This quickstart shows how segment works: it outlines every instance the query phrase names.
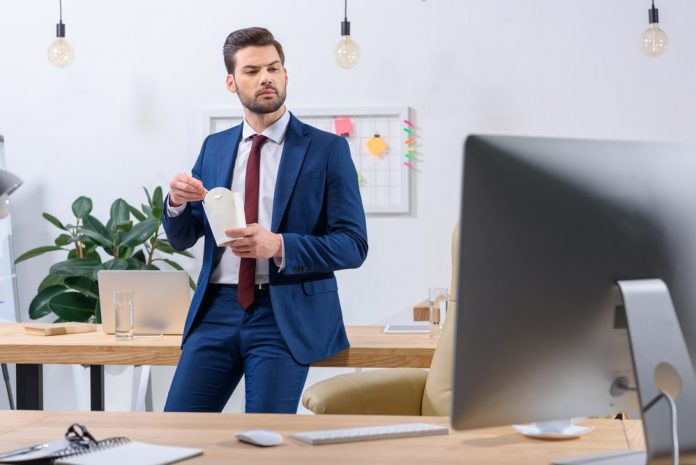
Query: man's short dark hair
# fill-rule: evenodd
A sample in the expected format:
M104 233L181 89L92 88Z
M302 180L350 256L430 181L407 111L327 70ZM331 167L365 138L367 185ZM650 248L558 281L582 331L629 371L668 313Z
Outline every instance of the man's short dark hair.
M252 27L234 31L228 35L223 47L223 55L225 64L228 74L234 74L235 62L235 54L240 50L246 47L251 46L261 47L265 46L272 45L276 48L282 64L284 65L284 55L282 46L267 29L259 27Z

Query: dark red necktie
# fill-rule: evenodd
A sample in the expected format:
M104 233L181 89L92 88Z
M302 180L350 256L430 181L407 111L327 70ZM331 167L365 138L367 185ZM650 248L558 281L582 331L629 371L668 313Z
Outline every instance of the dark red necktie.
M256 134L252 138L252 145L247 164L245 183L245 202L244 209L247 224L258 223L259 188L259 181L260 153L262 145L269 139L265 136ZM255 296L255 280L256 258L241 258L239 274L237 299L240 305L246 310L253 304Z

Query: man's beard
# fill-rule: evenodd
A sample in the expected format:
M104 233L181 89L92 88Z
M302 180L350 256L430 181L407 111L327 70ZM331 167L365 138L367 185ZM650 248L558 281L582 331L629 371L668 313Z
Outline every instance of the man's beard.
M286 97L286 91L284 90L281 92L274 88L272 89L277 92L276 98L271 101L257 101L253 98L249 98L249 95L244 95L240 92L238 92L238 96L243 106L252 112L258 114L267 114L275 112L284 104Z

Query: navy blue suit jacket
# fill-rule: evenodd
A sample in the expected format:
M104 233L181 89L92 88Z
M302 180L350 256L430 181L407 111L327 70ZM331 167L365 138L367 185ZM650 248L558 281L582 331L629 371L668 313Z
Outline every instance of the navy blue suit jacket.
M273 259L269 260L270 295L277 324L294 358L301 363L309 363L326 358L349 346L343 323L334 270L359 267L365 259L368 251L365 217L358 186L357 175L347 143L344 138L317 129L303 123L291 115L285 138L274 194L271 231L283 235L286 266L280 273ZM194 245L201 236L205 237L203 262L197 289L192 300L183 335L184 343L196 319L211 275L225 249L217 247L200 202L189 202L181 214L172 219L163 213L163 225L168 239L175 250L184 250ZM241 125L209 136L204 141L199 157L192 170L192 176L201 180L207 190L220 186L229 188L242 129Z

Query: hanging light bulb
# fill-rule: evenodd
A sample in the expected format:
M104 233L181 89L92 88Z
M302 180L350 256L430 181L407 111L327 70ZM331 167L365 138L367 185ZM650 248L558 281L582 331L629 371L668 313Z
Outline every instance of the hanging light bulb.
M665 52L669 44L667 35L659 26L659 20L658 9L655 8L653 0L651 9L649 9L649 27L641 34L641 50L647 57L659 57Z
M335 60L338 65L343 68L351 68L357 65L360 60L360 46L352 40L350 36L350 23L347 18L347 0L344 0L344 19L341 24L341 38L335 48Z
M56 40L51 45L48 50L48 58L51 63L57 67L64 68L72 63L74 56L73 47L65 40L65 25L62 21L62 0L59 0L60 18L59 22L56 26Z

